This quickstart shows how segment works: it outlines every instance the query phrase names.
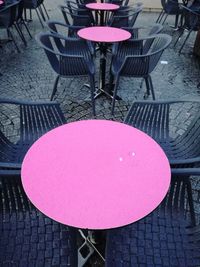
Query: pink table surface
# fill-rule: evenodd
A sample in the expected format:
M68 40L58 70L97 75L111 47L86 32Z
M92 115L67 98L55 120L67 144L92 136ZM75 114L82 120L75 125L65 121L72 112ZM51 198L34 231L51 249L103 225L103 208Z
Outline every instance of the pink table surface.
M119 5L108 3L88 3L90 4L86 4L86 7L93 10L102 10L107 11L111 10L110 11L119 9Z
M0 1L0 5L1 5L5 2L2 1Z
M132 127L121 123L103 120L89 120L66 124L49 132L36 141L25 156L22 166L22 180L23 186L27 195L34 205L42 212L51 218L61 223L79 228L96 229L106 229L118 227L132 223L147 215L157 207L166 195L170 182L170 167L167 159L163 151L157 143L146 134Z
M118 42L122 41L127 40L131 37L131 35L128 31L121 29L113 27L97 26L93 26L95 27L89 27L82 29L77 32L78 36L84 39L96 42Z

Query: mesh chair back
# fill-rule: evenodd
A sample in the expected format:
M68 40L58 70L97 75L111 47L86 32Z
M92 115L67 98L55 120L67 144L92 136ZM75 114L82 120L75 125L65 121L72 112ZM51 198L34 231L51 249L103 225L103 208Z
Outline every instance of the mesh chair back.
M179 14L180 8L179 9L179 4L178 0L161 0L161 4L163 8L163 9L167 14L176 15L174 14Z
M40 6L41 2L40 0L24 0L24 8L27 9L35 9Z
M120 27L118 28L125 27L133 27L135 23L138 16L142 10L143 7L141 6L137 6L133 9L126 9L117 11L111 18L109 25L113 27Z
M140 49L140 55L133 55L133 56L126 53L126 58L122 67L120 71L121 75L129 76L133 76L137 77L146 76L152 72L156 66L164 50L167 48L171 41L171 37L169 35L163 34L160 34L146 38L142 40L131 40L126 42L137 42L135 43L141 46L142 43L142 47ZM121 48L118 54L122 53L123 49L122 45ZM146 42L148 42L147 44L146 46ZM125 54L123 54L124 58Z
M199 30L200 26L200 15L197 13L193 11L190 8L183 6L181 6L184 20L184 26L182 27L189 29L189 30L193 30L195 31Z
M86 11L80 10L75 10L65 6L59 6L59 7L63 15L65 21L69 26L69 24L77 26L86 26L84 27L90 26L93 22L92 16L85 13L84 12Z
M53 34L49 33L40 33L36 38L40 45L44 50L54 71L61 75L66 76L74 76L87 75L94 72L93 65L92 57L87 43L83 40L75 38L66 38L60 35Z

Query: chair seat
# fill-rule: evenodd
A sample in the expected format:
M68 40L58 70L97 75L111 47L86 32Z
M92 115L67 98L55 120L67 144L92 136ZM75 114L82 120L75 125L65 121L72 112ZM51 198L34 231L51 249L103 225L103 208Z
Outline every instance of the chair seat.
M77 260L75 239L71 230L67 227L57 223L35 210L34 211L8 213L4 214L0 213L0 266L16 266L20 267L43 266L77 266Z
M188 222L177 215L175 215L173 219L168 213L168 216L163 212L157 210L145 218L136 223L130 225L119 229L109 230L107 238L107 247L106 249L107 267L133 267L166 267L195 267L200 266L200 256L199 252L200 246L192 242L191 236L189 235L192 229L186 227Z

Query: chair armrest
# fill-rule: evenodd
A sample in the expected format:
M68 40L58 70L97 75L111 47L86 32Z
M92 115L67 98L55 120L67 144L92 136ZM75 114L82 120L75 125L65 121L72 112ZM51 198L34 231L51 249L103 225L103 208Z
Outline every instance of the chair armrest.
M172 168L171 171L172 175L186 176L189 175L200 176L200 168Z
M9 104L24 105L60 105L57 102L53 101L37 101L39 102L34 101L22 100L8 99L0 98L0 103L3 104Z

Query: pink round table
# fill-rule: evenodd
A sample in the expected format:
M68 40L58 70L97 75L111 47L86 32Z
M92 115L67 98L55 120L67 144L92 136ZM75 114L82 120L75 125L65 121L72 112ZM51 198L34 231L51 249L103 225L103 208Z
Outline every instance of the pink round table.
M96 16L95 14L96 20L96 24L98 24L98 15L97 11L101 12L100 13L100 26L101 26L105 25L107 20L109 16L108 15L109 13L114 11L118 9L119 9L120 6L115 4L109 3L90 3L85 6L89 9L96 11ZM106 22L105 20L106 17Z
M163 151L160 147L154 140L144 133L134 128L124 124L116 122L103 120L89 120L71 123L59 127L49 132L36 141L25 156L22 166L22 180L23 186L27 195L34 205L42 212L51 218L61 223L78 228L91 229L108 229L123 226L134 222L144 217L156 208L164 198L168 190L170 182L170 167L167 159Z
M84 39L96 42L110 43L123 41L128 40L131 36L131 35L128 31L121 29L113 27L97 26L93 26L95 27L89 27L82 29L77 32L78 36Z
M115 4L109 3L88 3L90 4L86 4L86 7L93 10L97 10L108 11L113 11L119 9L120 6Z

